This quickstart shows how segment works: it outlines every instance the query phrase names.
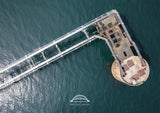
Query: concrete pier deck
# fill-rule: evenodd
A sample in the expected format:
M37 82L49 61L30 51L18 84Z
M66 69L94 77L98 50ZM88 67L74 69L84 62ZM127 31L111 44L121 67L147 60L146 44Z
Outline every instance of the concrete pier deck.
M115 12L107 18L102 20L102 21L97 22L96 25L97 30L101 36L102 37L109 41L108 45L110 48L115 59L115 61L112 66L112 73L115 78L120 81L133 86L139 85L146 81L149 75L149 66L147 62L142 57L136 45L133 40L132 40L117 11L113 11Z

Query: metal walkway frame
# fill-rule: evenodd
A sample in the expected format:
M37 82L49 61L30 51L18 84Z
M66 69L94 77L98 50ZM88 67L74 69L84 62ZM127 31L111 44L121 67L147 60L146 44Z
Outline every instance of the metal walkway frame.
M95 23L100 21L108 17L114 13L118 11L115 10L112 10L112 11L105 13L98 17L83 25L62 36L55 40L54 40L47 44L28 54L12 63L1 70L0 71L0 75L1 75L5 74L8 70L15 67L16 66L21 64L22 63L27 61L30 66L30 68L20 74L15 76L16 77L11 78L0 83L0 89L2 89L13 83L18 81L23 78L37 70L45 66L50 63L55 61L64 56L75 50L76 50L81 47L91 42L97 38L98 37L92 36L89 37L89 36L86 31L87 28L95 24ZM58 43L62 42L63 40L67 39L76 34L80 32L83 32L87 38L83 41L82 41L67 49L63 51L62 52L58 46ZM56 46L57 50L58 50L58 54L54 56L50 57L52 58L47 59L44 54L44 51L52 46ZM39 54L41 53L44 59L44 61L36 65L33 61L32 58L33 57L38 54Z

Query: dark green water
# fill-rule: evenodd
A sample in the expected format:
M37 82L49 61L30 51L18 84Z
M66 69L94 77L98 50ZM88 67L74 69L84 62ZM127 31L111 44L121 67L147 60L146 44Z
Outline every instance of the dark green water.
M147 81L143 85L136 87L131 87L123 84L115 80L112 76L110 70L110 66L114 60L106 44L102 41L98 40L91 43L89 47L86 46L66 56L65 59L61 59L54 63L44 68L40 71L34 73L20 81L0 91L0 112L5 113L74 113L160 113L160 85L159 87L160 79L160 56L159 47L160 39L159 35L160 31L160 0L0 0L0 66L1 68L37 48L51 41L96 17L112 9L117 9L119 12L129 32L139 48L144 58L149 62L150 68L150 75ZM90 101L90 105L79 105L81 106L70 105L70 100L77 94L85 95Z

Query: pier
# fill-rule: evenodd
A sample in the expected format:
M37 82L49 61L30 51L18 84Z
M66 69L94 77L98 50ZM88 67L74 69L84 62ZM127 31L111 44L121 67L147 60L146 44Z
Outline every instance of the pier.
M142 58L142 57L135 43L131 38L131 37L128 32L117 11L115 13L107 18L96 23L96 27L101 37L100 38L104 40L105 40L111 51L113 56L114 56L115 60L112 65L112 66L111 70L114 77L118 80L128 85L133 86L137 86L141 84L146 81L149 75L149 66L146 60Z
M131 56L135 56L130 48L130 47L134 47L134 48L137 53L137 55L144 67L147 66L146 62L142 57L136 45L131 38L119 15L117 11L116 10L112 10L112 11L105 13L102 15L79 27L64 35L55 40L51 41L50 43L43 46L26 55L18 60L0 70L0 89L2 89L23 78L39 69L43 68L44 66L48 65L53 62L76 50L89 43L90 43L96 39L100 39L104 40L109 47L111 51L116 63L113 64L118 65L116 70L119 70L118 74L119 72L120 77L114 77L120 81L121 81L129 85L136 85L130 82L132 82L128 77L126 80L126 71L124 68L124 60L131 57ZM83 34L86 38L82 38L83 40L64 50L61 49L60 44L61 43L65 40L69 40L70 38L74 36L79 33ZM88 29L90 28L91 27L95 28L95 32L93 33L89 33ZM121 40L119 37L119 41L124 40L120 43L118 43L117 36L118 37L121 36ZM127 56L128 57L124 57L124 51L126 52ZM126 44L124 48L123 42L126 41L127 45ZM112 40L112 38L115 38L116 36L116 41ZM138 82L134 78L134 83ZM118 36L115 35L115 33L119 33ZM122 49L118 49L116 48L121 48ZM51 53L55 53L56 54L51 54ZM141 73L145 73L146 71L145 72L141 72Z

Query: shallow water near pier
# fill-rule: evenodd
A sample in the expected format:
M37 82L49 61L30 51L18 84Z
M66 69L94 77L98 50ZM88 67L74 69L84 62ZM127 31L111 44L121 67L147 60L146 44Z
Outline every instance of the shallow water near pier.
M0 112L5 113L51 113L160 113L160 74L159 70L160 58L159 48L160 39L159 35L160 17L160 1L156 0L11 0L13 1L5 0L0 0L0 68L2 68L37 48L44 45L70 31L112 9L116 9L119 13L131 36L137 45L142 55L148 62L150 66L150 75L147 81L143 84L137 87L131 87L119 82L113 78L110 70L112 63L114 60L110 51L104 41L100 40L96 40L88 45L83 47L59 60L43 68L39 71L37 71L25 78L0 91ZM75 95L85 95L90 102L87 104L71 105L70 101Z

